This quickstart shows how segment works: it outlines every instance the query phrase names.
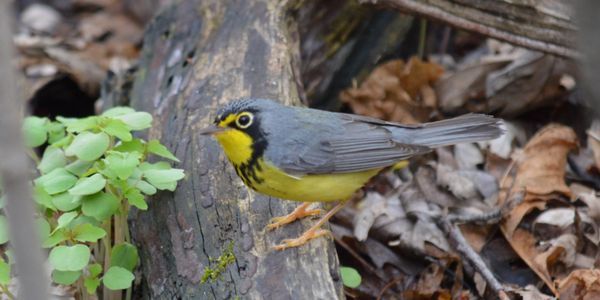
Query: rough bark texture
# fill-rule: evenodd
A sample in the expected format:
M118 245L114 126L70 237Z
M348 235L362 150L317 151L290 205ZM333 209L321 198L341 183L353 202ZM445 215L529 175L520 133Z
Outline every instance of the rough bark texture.
M364 3L371 3L391 7L437 20L462 29L475 32L535 50L567 57L578 57L575 47L575 39L576 27L574 23L572 4L568 1L556 0L489 0L485 1L477 0L359 0Z
M290 104L298 104L298 68L299 47L296 22L287 11L298 3L278 0L215 0L211 1L187 0L166 9L149 25L141 58L131 92L131 101L134 108L154 113L155 124L148 138L158 138L170 148L181 161L178 167L186 169L187 177L174 193L164 193L152 198L148 212L132 212L131 221L132 235L140 250L143 281L141 287L143 298L172 299L233 299L238 296L242 299L335 299L343 297L337 257L332 240L318 239L305 246L280 252L274 251L270 248L285 238L297 237L315 221L305 220L272 232L263 230L270 218L290 212L298 204L262 196L248 191L237 176L214 140L195 133L211 122L216 108L233 99L244 97L268 97ZM229 266L217 281L200 284L205 267L216 265L210 260L220 256L231 242L234 246L235 263Z

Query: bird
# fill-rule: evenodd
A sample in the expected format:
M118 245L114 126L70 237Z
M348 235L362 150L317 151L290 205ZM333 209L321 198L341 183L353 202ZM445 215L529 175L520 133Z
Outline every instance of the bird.
M501 120L488 115L472 113L449 119L427 123L408 125L390 122L370 117L344 113L332 112L296 106L287 106L270 99L247 98L232 101L219 108L211 125L198 131L200 135L212 135L220 145L235 171L246 186L259 193L283 199L304 202L288 215L273 218L266 227L272 230L305 217L320 215L323 211L309 208L312 202L339 202L310 228L297 238L284 240L273 248L279 250L300 246L315 238L331 234L323 226L334 214L344 207L345 203L373 177L392 166L413 156L427 153L438 147L456 144L491 140L503 135Z

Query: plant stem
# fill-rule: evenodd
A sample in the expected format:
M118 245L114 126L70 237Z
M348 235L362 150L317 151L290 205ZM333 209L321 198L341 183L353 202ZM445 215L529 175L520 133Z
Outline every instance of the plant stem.
M30 158L35 162L36 166L40 164L41 160L39 156L35 153L33 149L29 148L27 148L27 153Z
M131 243L131 240L128 223L128 215L130 208L129 204L127 202L123 201L123 206L122 223L121 223L124 228L123 229L124 234L125 234L124 238L125 242Z
M105 230L107 234L103 239L104 251L104 263L103 268L104 272L106 272L110 266L111 244L112 238L112 221L110 218L105 224ZM106 288L104 285L103 290L103 299L110 299L111 291Z
M8 296L11 300L15 300L17 299L14 294L11 293L9 289L6 285L0 285L0 288L4 294Z

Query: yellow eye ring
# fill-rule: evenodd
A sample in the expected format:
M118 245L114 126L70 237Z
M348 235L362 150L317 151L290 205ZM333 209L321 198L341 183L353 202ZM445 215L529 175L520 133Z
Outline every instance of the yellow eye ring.
M254 117L252 113L248 112L243 112L239 114L238 115L235 122L238 127L243 129L247 128L253 123L253 119Z

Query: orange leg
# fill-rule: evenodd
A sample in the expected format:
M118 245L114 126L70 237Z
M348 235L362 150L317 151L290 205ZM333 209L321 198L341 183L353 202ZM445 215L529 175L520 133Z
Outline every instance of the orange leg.
M291 213L287 215L273 218L267 226L266 225L267 229L272 230L277 228L281 226L292 222L299 219L310 216L318 215L322 212L320 209L308 210L306 209L313 203L309 202L305 202L299 206Z
M325 215L314 225L305 232L299 237L294 239L287 239L282 241L282 243L274 247L275 250L284 250L288 248L296 247L300 246L304 244L312 239L323 236L332 234L329 230L319 228L324 225L333 215L343 208L348 201L345 201L338 204L333 208Z

